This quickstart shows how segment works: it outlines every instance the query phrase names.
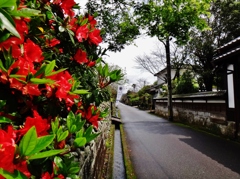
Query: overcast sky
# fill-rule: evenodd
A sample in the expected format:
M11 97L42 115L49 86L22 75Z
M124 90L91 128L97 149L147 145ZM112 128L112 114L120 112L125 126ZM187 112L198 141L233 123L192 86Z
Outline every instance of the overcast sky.
M129 81L128 87L127 85L126 88L130 88L132 84L137 83L138 79L145 79L148 83L149 84L153 84L157 79L157 78L148 72L140 70L135 68L136 64L135 59L136 56L145 54L149 54L155 47L157 39L153 38L146 37L144 38L140 38L136 40L135 41L136 46L134 45L130 45L128 46L120 52L115 53L111 52L106 53L110 56L106 56L105 55L104 60L110 64L108 65L117 65L123 69L125 69L127 74L127 78ZM84 5L87 1L88 0L74 0L81 5Z

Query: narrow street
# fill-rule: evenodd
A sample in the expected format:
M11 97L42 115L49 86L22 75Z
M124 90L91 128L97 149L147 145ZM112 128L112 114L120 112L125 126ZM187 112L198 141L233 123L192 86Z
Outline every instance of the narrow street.
M123 126L127 138L127 142L130 150L130 157L138 179L240 179L240 145L234 142L230 141L191 129L192 128L182 127L170 122L165 119L147 113L136 108L119 103L118 108L120 109Z

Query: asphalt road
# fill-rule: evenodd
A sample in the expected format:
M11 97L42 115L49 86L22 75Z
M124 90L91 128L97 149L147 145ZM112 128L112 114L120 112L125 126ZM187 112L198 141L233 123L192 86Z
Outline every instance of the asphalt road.
M179 126L164 119L147 113L136 108L127 106L120 103L118 106L121 112L121 116L123 123L123 128L126 134L128 144L130 152L130 157L138 179L240 179L240 145L237 143L211 135L191 129L191 128Z

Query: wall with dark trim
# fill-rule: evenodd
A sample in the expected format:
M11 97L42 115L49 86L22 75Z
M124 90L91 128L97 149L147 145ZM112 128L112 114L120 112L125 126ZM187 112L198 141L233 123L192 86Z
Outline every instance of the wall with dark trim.
M173 121L184 123L219 135L225 136L229 138L233 138L235 130L235 122L226 119L226 103L223 95L204 95L200 96L192 95L187 96L183 96L173 97L172 103L173 105ZM155 114L167 118L168 114L167 99L165 98L159 98L155 100Z

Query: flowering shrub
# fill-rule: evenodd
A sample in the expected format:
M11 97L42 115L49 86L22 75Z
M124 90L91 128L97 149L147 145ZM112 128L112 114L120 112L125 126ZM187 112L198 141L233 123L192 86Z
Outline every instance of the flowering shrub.
M101 32L97 27L97 23L93 16L88 14L83 15L75 13L73 9L80 7L72 0L1 0L0 5L0 178L41 178L45 179L58 178L78 178L79 164L72 153L78 148L84 146L99 135L97 131L99 121L106 117L107 111L100 111L98 107L104 100L110 99L105 87L111 83L121 79L120 70L109 71L108 66L101 63L101 56L104 52L97 46L102 42Z

